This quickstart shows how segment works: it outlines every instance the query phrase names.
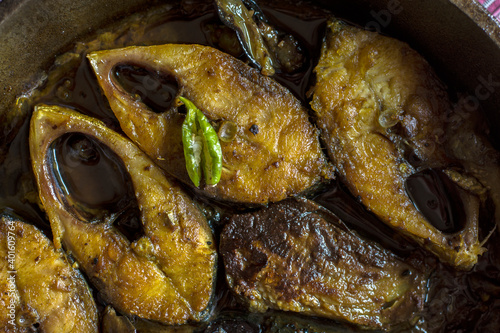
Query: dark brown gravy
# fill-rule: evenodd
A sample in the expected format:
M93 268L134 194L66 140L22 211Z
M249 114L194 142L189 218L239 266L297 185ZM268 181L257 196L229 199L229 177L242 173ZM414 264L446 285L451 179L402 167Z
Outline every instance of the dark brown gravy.
M438 263L429 282L429 294L425 310L411 331L418 332L500 332L500 242L496 231L487 244L488 251L471 272L463 273ZM105 30L116 31L112 44L98 47L91 43L89 49L135 45L147 45L171 42L180 43L197 43L213 46L246 60L230 32L221 25L211 2L196 1L185 3L170 10L169 6L157 8L136 17L129 26L137 24L139 17L145 28L123 28L130 23L121 23ZM214 318L205 330L205 324L195 329L201 332L219 332L223 329L234 332L323 332L356 331L355 327L339 326L334 322L275 313L260 315L246 313L243 305L229 293L225 284L224 273L221 268L216 290ZM12 140L0 168L0 208L8 213L13 213L38 226L50 236L50 228L45 216L38 208L36 186L31 171L28 146L28 118ZM307 64L302 70L290 75L279 74L275 79L288 88L307 106L307 91L312 81L312 70L318 56L327 18L330 13L303 2L299 5L274 7L262 6L271 23L295 34L307 51ZM44 87L43 93L37 96L33 102L64 105L102 120L113 129L119 131L119 126L99 88L86 58L81 58ZM360 205L336 184L316 199L338 214L349 226L374 239L403 256L421 251L384 226L380 227L380 222L364 210L359 210ZM149 86L143 84L139 97L159 113L167 102L172 82L156 76ZM137 84L152 78L151 73L130 66L117 69L129 91ZM232 213L232 208L200 198L212 218L216 231L224 220L224 216ZM125 233L131 229L129 238L134 238L138 231L138 222L132 218L125 218L119 229ZM126 194L127 189L114 188L121 193L108 192L107 200L115 204L116 197ZM61 71L61 66L53 66L52 72ZM107 179L103 174L99 174L100 179ZM130 216L128 211L123 215Z
M464 228L465 222L465 214L462 201L454 188L454 184L441 171L433 169L426 169L409 176L405 181L405 187L408 194L415 206L427 220L439 230L447 234L452 234L458 232Z
M123 210L123 201L129 199L124 195L132 191L130 178L120 160L114 152L94 139L78 133L69 133L58 138L53 144L51 150L53 154L52 162L54 173L58 183L58 187L64 190L66 196L70 196L84 208L92 209L101 208L112 213Z

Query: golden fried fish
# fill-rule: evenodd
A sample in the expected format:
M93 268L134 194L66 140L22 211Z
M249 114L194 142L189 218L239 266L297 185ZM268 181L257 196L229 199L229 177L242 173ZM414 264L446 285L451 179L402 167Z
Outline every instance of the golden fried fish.
M132 47L91 53L88 57L113 111L126 135L168 172L187 184L193 185L187 175L183 152L181 126L185 117L174 105L160 113L156 113L122 87L113 71L120 65L133 65L174 78L178 86L177 94L190 100L205 114L220 135L223 156L221 180L216 186L201 186L203 193L220 200L252 204L264 204L281 200L289 196L305 191L330 175L330 168L320 148L317 130L309 121L307 111L288 90L232 56L206 46L169 44L160 46Z
M41 200L51 223L56 247L64 246L72 255L106 301L122 313L168 324L180 324L192 320L202 320L209 309L214 286L216 254L211 231L203 214L184 192L136 146L126 138L111 130L99 121L63 107L42 105L36 107L32 118L30 132L30 151ZM137 239L130 241L114 227L113 222L120 212L112 212L107 215L98 214L96 218L84 219L85 207L65 192L56 172L61 166L54 162L54 142L60 137L69 133L78 133L104 145L117 155L130 177L140 214L143 235ZM97 151L83 148L82 153L92 156L93 161L88 161L89 166L107 157ZM106 191L108 185L104 184L98 191Z
M311 105L316 114L328 152L344 182L352 193L359 198L364 205L384 222L412 238L439 257L442 261L462 269L470 269L477 261L477 256L484 252L478 238L479 199L460 184L456 184L456 192L462 204L465 221L461 229L444 232L428 221L412 202L405 188L405 180L420 171L434 169L445 172L448 167L453 164L453 158L447 155L443 142L446 138L446 117L451 108L445 88L425 60L405 43L333 20L329 25L328 34L322 48L320 60L315 69L317 82L313 88Z
M98 332L98 319L96 306L90 291L80 272L73 268L71 264L61 250L56 250L48 238L39 230L33 226L8 216L1 216L0 221L0 302L2 309L0 313L0 325L4 332L32 332L37 326L40 331L57 333L72 332L80 332L84 333Z
M346 321L369 328L386 328L397 324L408 323L415 313L423 308L425 294L426 274L404 262L388 251L371 242L362 239L347 229L337 217L322 207L305 199L289 199L255 212L232 216L221 235L220 253L224 260L227 281L232 290L249 304L251 309L264 312L269 308Z

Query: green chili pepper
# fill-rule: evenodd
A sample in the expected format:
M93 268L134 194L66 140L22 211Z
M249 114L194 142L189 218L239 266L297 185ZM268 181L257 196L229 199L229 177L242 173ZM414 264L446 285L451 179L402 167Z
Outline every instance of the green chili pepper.
M182 139L185 159L186 167L189 176L192 181L197 187L200 185L201 173L200 167L201 153L200 140L196 140L198 131L196 121L196 108L188 106L193 104L185 98L180 97L181 101L186 105L187 110L187 114L182 126Z
M187 114L182 126L182 138L186 163L188 174L194 185L198 187L200 184L202 170L207 185L216 185L220 180L222 168L222 152L218 136L216 132L204 114L190 101L183 97L178 97L185 105L187 109Z

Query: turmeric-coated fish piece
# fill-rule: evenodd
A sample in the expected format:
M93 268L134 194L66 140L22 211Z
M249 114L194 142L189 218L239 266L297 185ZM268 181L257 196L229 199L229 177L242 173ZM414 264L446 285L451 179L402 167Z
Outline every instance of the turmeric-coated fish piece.
M106 127L102 122L63 107L39 105L35 109L31 122L30 135L30 151L41 200L50 221L56 247L64 246L72 255L105 300L123 314L168 324L181 324L191 320L202 320L208 313L214 287L216 254L212 234L205 217L198 208L173 180L168 177L131 141ZM112 224L120 218L120 211L112 208L107 215L99 210L98 203L80 200L78 192L72 190L70 180L78 181L79 177L73 178L64 173L64 167L69 166L69 172L81 168L93 168L111 158L112 153L116 155L130 179L140 213L141 236L130 240ZM69 134L76 134L87 138L81 139L74 155L58 157L57 140ZM111 190L103 177L103 185L90 180L80 183L81 190L90 183L97 188L93 193L98 197ZM110 179L120 172L118 163L107 175ZM91 145L107 147L99 150Z
M158 46L132 47L91 53L88 57L102 89L108 100L113 111L126 135L168 172L187 184L192 185L187 173L183 154L181 126L186 116L178 112L175 103L158 114L147 107L144 102L126 91L120 83L114 71L121 65L138 66L174 79L178 87L177 95L182 96L193 102L207 117L219 134L222 148L222 175L219 183L214 186L201 185L203 193L216 199L247 204L264 204L281 200L288 196L303 192L330 175L330 168L321 150L317 130L309 121L307 111L290 91L234 57L210 47L198 45L167 44Z
M364 240L348 229L335 215L311 201L292 198L258 211L233 216L225 227L221 235L220 253L224 261L226 276L230 288L250 305L251 310L263 312L270 308L343 321L374 329L406 324L423 308L425 295L426 275L422 268L416 269L373 242Z
M59 333L98 332L98 318L96 305L87 284L79 271L75 269L61 250L56 250L50 240L39 230L34 226L10 216L5 215L0 217L0 304L3 308L0 312L0 324L2 332L31 332L35 331Z
M419 172L429 172L428 178L440 172L450 174L448 167L457 165L447 151L443 143L446 139L446 118L452 109L445 88L426 61L406 44L397 40L351 26L339 21L331 21L316 70L317 81L313 89L312 108L315 112L328 152L342 180L353 194L372 212L388 225L408 236L438 256L442 261L459 268L470 269L477 261L477 257L484 251L478 239L478 223L480 200L462 184L454 183L457 201L466 222L455 228L439 229L421 213L430 206L439 206L437 200L425 199L427 207L415 205L409 195ZM405 186L405 182L410 176L412 180L411 187Z

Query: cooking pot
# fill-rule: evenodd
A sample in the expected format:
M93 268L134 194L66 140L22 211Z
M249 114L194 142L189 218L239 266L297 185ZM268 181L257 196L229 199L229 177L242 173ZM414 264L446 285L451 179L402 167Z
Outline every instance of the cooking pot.
M500 24L478 3L472 0L355 0L351 1L331 0L317 0L318 5L329 9L340 17L370 29L379 31L407 42L427 59L443 79L467 94L466 101L473 105L480 104L485 111L490 124L500 124L500 34ZM164 1L126 0L109 0L105 2L92 0L71 1L61 0L0 0L0 150L7 150L13 133L11 129L19 127L29 113L21 114L13 107L17 97L44 81L44 73L54 61L55 56L69 50L76 41L104 26L133 12ZM500 131L492 130L491 139L500 148ZM0 164L4 154L0 151Z

